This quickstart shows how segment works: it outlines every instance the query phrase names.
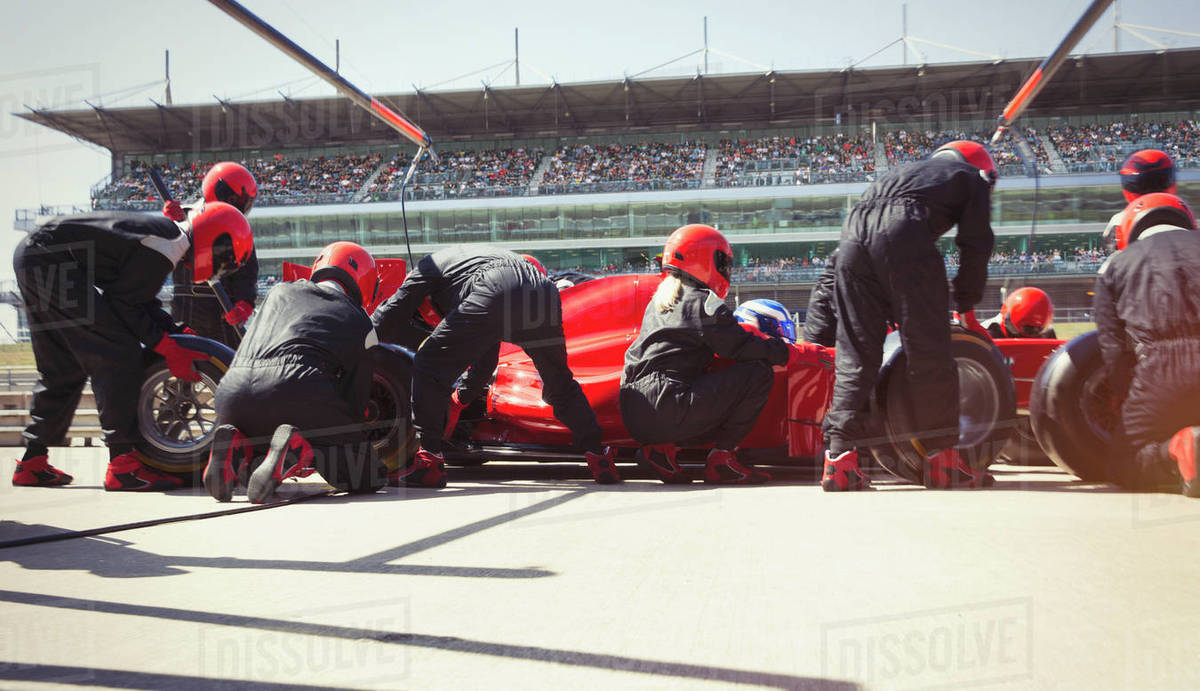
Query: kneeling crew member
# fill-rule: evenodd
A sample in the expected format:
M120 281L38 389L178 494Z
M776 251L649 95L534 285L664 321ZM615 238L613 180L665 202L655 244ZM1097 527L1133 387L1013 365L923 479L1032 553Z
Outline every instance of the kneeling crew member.
M673 232L664 247L662 265L666 274L645 311L639 336L626 352L619 399L623 423L636 441L644 445L637 453L638 462L666 483L691 482L675 458L679 447L713 444L704 473L705 482L724 484L755 484L769 481L770 475L744 466L736 460L736 448L754 426L769 396L773 381L772 365L787 365L792 350L783 340L755 335L742 327L724 301L729 287L732 252L728 240L718 231L706 225L686 225ZM705 373L715 356L739 361L727 369Z
M1124 439L1124 453L1117 454L1110 466L1110 477L1122 487L1139 490L1177 490L1181 485L1186 496L1200 497L1200 482L1196 482L1197 454L1200 450L1200 273L1200 236L1193 213L1183 200L1164 192L1144 195L1128 206L1116 235L1118 251L1105 262L1096 281L1094 308L1101 349L1113 394L1121 403L1118 439Z
M318 473L337 489L354 493L372 492L384 486L387 474L366 436L364 426L372 376L368 349L378 344L372 324L363 307L373 301L379 276L373 257L362 247L352 242L335 242L323 249L314 264L311 279L279 284L270 291L217 389L216 404L219 425L203 480L212 497L229 502L240 475L245 478L255 452L265 448L266 457L248 478L247 495L252 504L266 501L284 479Z
M157 295L170 271L182 260L189 262L195 281L229 273L246 261L254 246L250 227L239 210L218 201L184 222L133 212L104 212L56 217L41 225L18 245L13 266L26 309L39 376L30 411L32 422L23 433L28 447L13 476L13 485L62 485L73 478L48 464L48 447L63 443L86 383L90 377L110 459L104 482L105 490L164 490L182 486L182 480L143 465L133 445L139 439L137 406L143 378L142 344L163 355L173 377L192 382L201 380L191 362L209 359L209 355L180 346L169 334L184 332L161 307Z
M413 419L420 446L409 469L396 476L395 481L409 487L444 487L446 483L443 449L449 411L452 419L484 389L497 365L501 341L519 345L531 359L543 381L543 400L553 408L554 415L571 430L576 445L582 449L595 482L608 484L621 481L613 461L616 451L602 445L602 430L582 390L568 366L559 292L539 265L509 251L482 246L454 246L426 256L410 272L397 292L375 310L372 319L383 342L410 342L412 315L432 310L443 317L417 351L413 363L412 394ZM470 367L463 389L454 392L455 381Z

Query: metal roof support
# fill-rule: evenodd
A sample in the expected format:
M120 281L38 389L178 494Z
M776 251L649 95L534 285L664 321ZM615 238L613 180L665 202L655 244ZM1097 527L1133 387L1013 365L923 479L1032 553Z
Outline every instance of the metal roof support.
M570 122L573 129L580 130L577 120L571 110L571 106L561 85L555 79L553 86L562 102L564 109L564 115ZM556 126L557 124L557 108L556 110Z

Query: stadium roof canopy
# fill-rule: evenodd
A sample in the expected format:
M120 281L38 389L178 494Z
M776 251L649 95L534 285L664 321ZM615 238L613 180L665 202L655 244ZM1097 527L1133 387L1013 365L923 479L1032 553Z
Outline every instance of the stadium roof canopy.
M420 124L441 148L455 141L621 134L632 132L738 130L818 124L868 125L872 122L946 122L994 118L1039 60L1013 60L877 68L660 78L397 94L381 98ZM33 111L19 116L118 153L187 152L397 143L399 137L342 97L185 105ZM1200 48L1162 51L1080 56L1066 62L1028 110L1026 116L1062 116L1200 109Z

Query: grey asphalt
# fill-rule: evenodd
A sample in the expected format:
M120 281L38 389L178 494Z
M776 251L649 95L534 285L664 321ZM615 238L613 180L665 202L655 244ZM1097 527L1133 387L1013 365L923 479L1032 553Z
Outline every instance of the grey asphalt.
M394 489L367 497L323 497L252 512L170 523L96 536L0 549L0 687L85 685L148 688L343 686L385 688L713 688L740 685L783 688L1196 688L1198 679L1200 502L1173 495L1134 495L1083 483L1049 468L997 468L998 487L985 491L936 492L884 481L873 492L825 496L804 471L783 470L777 484L748 488L668 487L640 478L610 489L585 481L585 468L568 465L492 464L451 471L451 487L441 491ZM0 541L245 507L244 494L221 506L199 489L157 494L107 494L100 488L105 452L81 447L55 450L54 462L77 477L66 489L0 488ZM294 498L324 490L315 478L281 487L281 497Z

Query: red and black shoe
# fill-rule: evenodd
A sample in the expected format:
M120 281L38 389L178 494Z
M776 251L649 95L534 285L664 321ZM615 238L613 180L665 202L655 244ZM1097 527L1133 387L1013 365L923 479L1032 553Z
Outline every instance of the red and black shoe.
M388 482L389 486L417 488L444 488L447 484L447 478L443 454L430 452L422 448L418 448L413 460L408 466L388 475Z
M826 449L824 459L824 466L822 482L822 489L827 492L857 491L870 488L870 482L859 468L857 451L853 450L843 452L834 458L830 451Z
M231 425L220 425L215 432L209 459L203 474L203 482L210 495L221 502L229 502L239 481L248 482L248 470L253 457L253 447L239 430Z
M650 471L665 484L690 484L691 479L677 461L678 447L672 444L645 445L636 452L635 458L640 466Z
M12 485L17 486L39 486L43 487L67 485L74 480L72 476L55 468L48 463L48 455L44 454L25 460L18 460L12 478Z
M590 451L585 453L585 459L594 480L597 484L616 484L623 481L615 465L616 450L611 447L605 447L602 455Z
M1193 426L1182 429L1173 435L1169 443L1169 454L1176 463L1183 482L1183 495L1192 498L1200 498L1200 482L1196 482L1197 466L1197 453L1200 449L1200 426Z
M260 504L272 495L280 484L288 478L300 478L310 476L315 470L312 464L314 455L312 447L295 426L285 424L278 426L273 435L269 449L264 459L251 475L248 483L247 496L251 503Z
M704 482L712 484L726 484L737 485L762 484L770 481L771 477L767 473L743 466L737 460L733 451L714 449L708 454L704 474Z
M181 488L184 482L180 478L149 467L143 464L136 452L130 451L111 459L107 468L104 484L105 491L162 491Z
M924 487L932 489L974 489L991 487L995 481L993 476L985 470L976 471L969 467L956 449L950 448L926 458L924 466Z

